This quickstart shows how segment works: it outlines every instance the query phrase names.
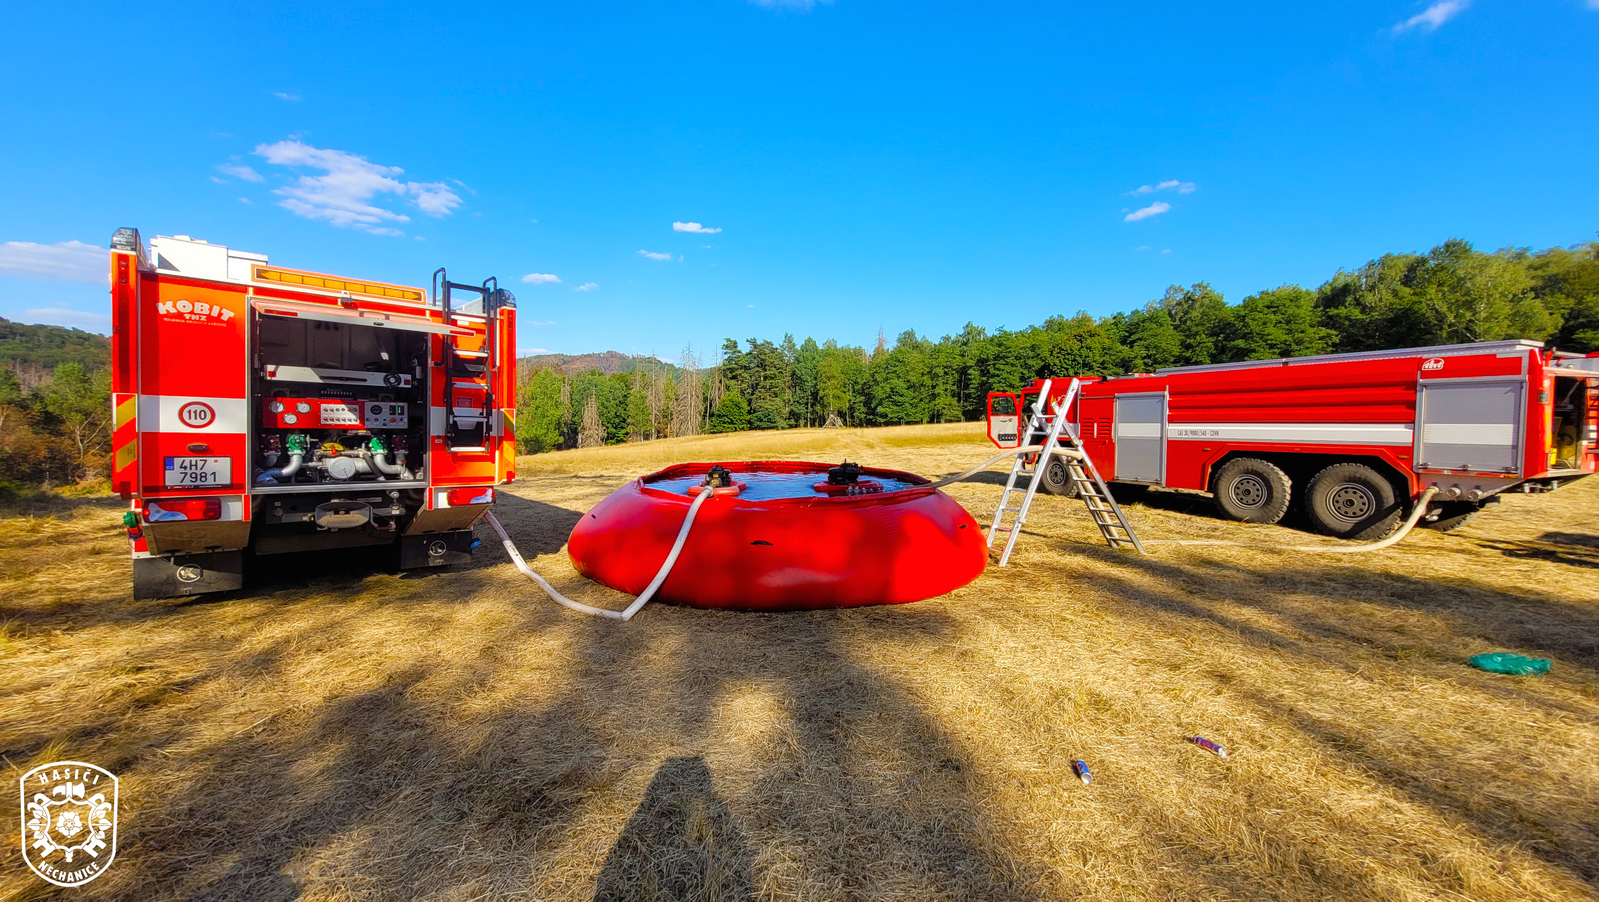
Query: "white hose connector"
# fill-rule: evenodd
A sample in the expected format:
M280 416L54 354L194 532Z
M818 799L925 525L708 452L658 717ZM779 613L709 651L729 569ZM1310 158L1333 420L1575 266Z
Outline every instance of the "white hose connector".
M668 576L679 556L700 507L714 492L707 490L700 493L691 504L671 550L654 578L645 589L626 609L619 611L595 607L567 598L528 566L491 510L485 514L485 518L501 540L508 554L518 569L537 584L555 602L579 613L627 622L649 602Z
M1436 486L1431 486L1418 498L1410 515L1398 531L1386 538L1379 541L1355 545L1320 545L1288 546L1277 548L1283 551L1321 553L1360 553L1376 551L1392 546L1405 537L1417 524L1426 511L1428 504L1438 490ZM1145 540L1146 545L1154 543L1176 545L1221 545L1245 547L1263 547L1258 544L1231 540L1154 540Z

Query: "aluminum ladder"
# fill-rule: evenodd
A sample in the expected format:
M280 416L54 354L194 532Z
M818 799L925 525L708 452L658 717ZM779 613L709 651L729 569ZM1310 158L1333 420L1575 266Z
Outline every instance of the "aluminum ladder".
M1062 456L1070 481L1110 548L1131 546L1141 553L1146 553L1139 539L1092 462L1082 450L1076 425L1070 422L1070 411L1079 394L1080 382L1074 378L1063 400L1051 411L1046 409L1052 380L1044 381L1022 436L1021 447L1035 444L1040 437L1044 440L1030 468L1025 454L1015 458L988 532L988 544L990 548L1001 531L1008 534L998 565L1006 566L1024 525L1043 476L1055 456ZM1025 492L1018 506L1010 505L1012 494ZM1017 487L1018 477L1028 477L1026 491ZM1004 522L1007 512L1016 515L1008 525Z

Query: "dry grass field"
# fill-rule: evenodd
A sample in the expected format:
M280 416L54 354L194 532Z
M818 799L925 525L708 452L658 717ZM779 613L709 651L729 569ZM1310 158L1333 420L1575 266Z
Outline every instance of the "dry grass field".
M474 899L921 900L1595 899L1599 885L1599 479L1549 496L1515 496L1454 535L1421 530L1380 554L1316 556L1273 549L1316 541L1292 527L1245 527L1215 519L1201 498L1156 492L1127 510L1144 538L1235 538L1259 547L1153 545L1147 558L1105 549L1078 503L1043 497L1011 564L946 597L898 607L767 615L650 606L626 625L579 616L553 605L511 567L487 530L476 562L455 572L397 576L364 559L271 562L248 591L211 599L133 602L114 502L77 499L0 518L0 750L12 779L35 764L68 757L106 766L122 778L119 854L108 874L78 891L55 890L22 866L12 790L5 793L0 898L288 900ZM936 476L962 470L990 452L976 425L698 438L526 458L498 513L531 563L570 596L619 608L625 599L576 576L561 545L581 513L629 478L678 460L844 457ZM1468 655L1502 649L1553 659L1545 677L1501 677L1467 668ZM999 471L950 491L985 522ZM1183 741L1197 732L1228 746L1225 760ZM1085 787L1069 771L1071 759L1087 759L1096 779Z

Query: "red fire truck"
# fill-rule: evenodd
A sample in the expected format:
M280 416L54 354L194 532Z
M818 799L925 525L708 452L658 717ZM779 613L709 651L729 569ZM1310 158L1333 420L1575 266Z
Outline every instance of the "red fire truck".
M1506 490L1541 491L1594 472L1599 450L1599 354L1583 356L1547 350L1535 340L1480 343L1183 367L1110 378L1086 377L1069 416L1084 450L1105 479L1125 487L1155 486L1210 493L1223 515L1245 522L1277 523L1296 498L1314 527L1333 536L1368 538L1385 533L1408 512L1411 502L1430 486L1439 488L1423 520L1436 528L1453 528ZM1037 397L1041 380L1019 394L999 392L988 395L988 437L1001 448L1018 447L1028 396ZM1066 495L1070 484L1058 459L1044 478L1044 489ZM1070 379L1053 380L1051 406L1062 401Z
M146 246L135 229L118 229L111 242L113 437L111 477L114 489L132 504L124 519L131 547L135 598L164 597L240 588L245 557L392 544L401 568L440 566L467 561L473 543L471 526L491 507L495 486L514 479L515 299L492 278L477 286L450 282L444 268L434 272L433 291L270 266L266 257L182 236L156 237Z

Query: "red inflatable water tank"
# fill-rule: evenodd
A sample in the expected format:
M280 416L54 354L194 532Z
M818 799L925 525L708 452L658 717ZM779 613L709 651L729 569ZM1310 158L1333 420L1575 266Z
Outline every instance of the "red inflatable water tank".
M702 505L678 561L656 596L663 601L690 606L750 610L793 610L911 602L947 593L975 579L986 567L988 549L981 528L966 510L919 475L862 467L859 474L882 486L880 493L829 495L817 487L818 477L825 483L831 464L770 461L724 464L744 487L737 495L715 495ZM701 481L713 464L697 463L674 466L629 483L602 500L574 527L567 547L577 571L610 587L635 595L645 590L667 556L691 504L686 488Z

